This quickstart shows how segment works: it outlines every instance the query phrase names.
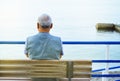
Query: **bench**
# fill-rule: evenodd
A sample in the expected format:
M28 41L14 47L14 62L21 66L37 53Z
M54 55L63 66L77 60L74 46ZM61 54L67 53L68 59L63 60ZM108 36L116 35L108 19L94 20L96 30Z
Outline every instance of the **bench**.
M60 78L60 81L69 81L67 80L71 81L71 80L75 81L79 80L80 81L90 81L91 75L91 70L92 62L89 60L0 60L0 78L39 78L37 77L42 78Z

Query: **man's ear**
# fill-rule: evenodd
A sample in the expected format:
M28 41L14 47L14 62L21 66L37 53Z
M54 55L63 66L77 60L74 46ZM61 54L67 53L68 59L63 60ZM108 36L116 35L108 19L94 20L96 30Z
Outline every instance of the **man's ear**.
M53 24L51 24L50 27L51 29L53 26Z

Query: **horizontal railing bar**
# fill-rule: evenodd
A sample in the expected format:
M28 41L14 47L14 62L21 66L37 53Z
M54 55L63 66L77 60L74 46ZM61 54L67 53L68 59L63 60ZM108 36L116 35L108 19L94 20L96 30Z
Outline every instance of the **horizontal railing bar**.
M120 60L92 60L93 63L120 63Z
M114 44L112 45L120 44L120 41L63 41L63 44L98 44L102 45L103 44L107 45Z
M85 44L97 44L104 45L108 45L113 44L111 45L116 45L120 44L120 41L64 41L61 43L65 44L69 44L67 45L74 44L72 45ZM0 44L25 44L25 41L0 41Z
M120 77L120 74L92 74L91 77Z
M0 44L25 44L25 41L0 41Z

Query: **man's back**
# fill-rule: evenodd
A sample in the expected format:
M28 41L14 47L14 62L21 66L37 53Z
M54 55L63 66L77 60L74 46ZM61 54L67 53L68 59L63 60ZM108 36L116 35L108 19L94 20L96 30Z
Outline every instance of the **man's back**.
M39 34L29 37L28 37L27 41L26 45L27 43L26 47L26 51L29 55L30 59L46 59L53 60L54 59L59 60L60 58L60 54L62 54L62 50L61 39L58 37L53 36L48 33L37 33Z

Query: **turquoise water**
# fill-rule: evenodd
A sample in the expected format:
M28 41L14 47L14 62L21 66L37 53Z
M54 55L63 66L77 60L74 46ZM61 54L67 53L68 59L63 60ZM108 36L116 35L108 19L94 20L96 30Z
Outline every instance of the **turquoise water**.
M28 36L32 35L37 33L36 25L37 17L42 13L48 13L52 17L54 26L50 33L61 37L62 41L120 41L120 33L114 31L110 32L98 32L95 27L96 23L100 22L101 23L109 23L120 24L120 0L50 0L0 0L0 41L25 41ZM77 59L75 60L82 59L88 59L92 60L101 59L106 59L106 45L63 45L64 53L64 55L62 59ZM0 45L0 59L27 59L24 54L24 45ZM110 48L110 59L120 59L120 49L119 51L120 45L111 45ZM97 68L100 68L105 65L99 65L102 66Z

